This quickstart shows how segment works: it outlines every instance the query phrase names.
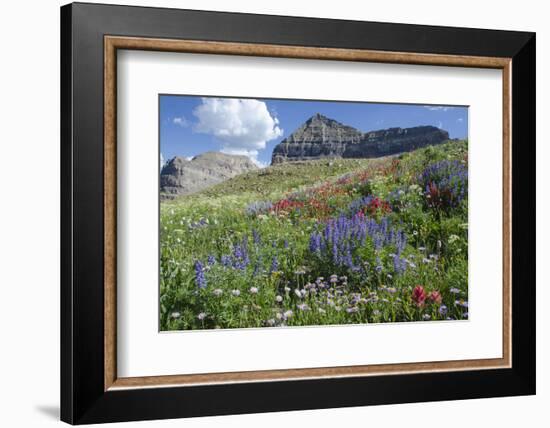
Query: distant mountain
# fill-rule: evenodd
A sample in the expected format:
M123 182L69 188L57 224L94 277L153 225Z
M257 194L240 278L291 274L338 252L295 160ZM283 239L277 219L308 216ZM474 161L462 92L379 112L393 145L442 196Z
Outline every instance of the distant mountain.
M189 160L185 158L177 156L168 161L162 169L160 177L160 188L162 199L169 199L172 197L194 193L248 171L259 169L247 156L225 154L220 152L206 152Z
M391 128L382 130L363 132L317 113L274 148L272 155L272 164L295 161L301 161L325 158L374 158L409 151L430 145L440 144L450 139L448 132L433 126L421 126L409 128Z

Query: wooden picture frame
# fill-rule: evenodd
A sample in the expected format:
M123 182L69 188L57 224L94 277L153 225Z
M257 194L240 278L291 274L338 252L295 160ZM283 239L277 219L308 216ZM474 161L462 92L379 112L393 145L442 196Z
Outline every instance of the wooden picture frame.
M84 4L76 3L61 8L62 99L62 219L61 384L62 420L73 424L240 413L531 394L535 393L535 228L534 224L535 136L535 34L528 33L239 14ZM377 365L122 378L117 376L116 363L116 53L118 49L372 62L502 69L503 81L503 291L503 358Z

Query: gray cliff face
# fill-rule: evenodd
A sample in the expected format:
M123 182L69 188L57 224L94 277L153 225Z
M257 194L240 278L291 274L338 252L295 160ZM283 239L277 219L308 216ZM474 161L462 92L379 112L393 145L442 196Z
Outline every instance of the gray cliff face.
M175 157L166 163L162 169L160 177L160 186L161 194L164 199L194 193L248 171L258 169L258 167L246 156L231 155L218 152L207 152L197 156L190 160L180 157Z
M272 165L285 162L311 160L323 158L374 158L409 151L430 145L440 144L449 139L448 132L432 126L422 126L410 128L392 128L364 133L352 127L344 125L332 119L316 114L307 121L291 135L285 139L274 148L272 156Z

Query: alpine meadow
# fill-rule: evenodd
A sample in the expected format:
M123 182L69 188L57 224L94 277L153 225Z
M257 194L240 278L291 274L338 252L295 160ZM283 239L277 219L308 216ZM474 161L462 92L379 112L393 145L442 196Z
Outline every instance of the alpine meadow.
M161 331L212 329L309 326L401 322L456 321L468 319L468 167L467 108L463 107L251 99L161 96L160 132L160 327Z

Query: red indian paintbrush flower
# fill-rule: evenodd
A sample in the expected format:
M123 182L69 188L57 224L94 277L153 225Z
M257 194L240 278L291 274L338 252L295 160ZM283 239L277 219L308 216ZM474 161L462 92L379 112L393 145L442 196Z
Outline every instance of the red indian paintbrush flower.
M413 290L412 295L412 299L418 307L423 307L427 296L423 287L419 285L417 285Z
M429 293L427 297L428 299L429 300L439 305L442 303L442 296L440 292L435 290Z

